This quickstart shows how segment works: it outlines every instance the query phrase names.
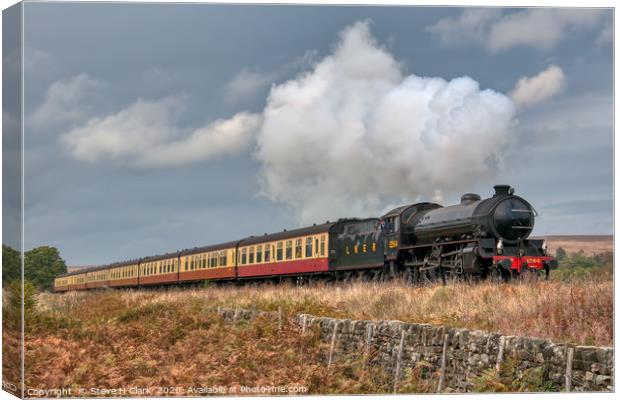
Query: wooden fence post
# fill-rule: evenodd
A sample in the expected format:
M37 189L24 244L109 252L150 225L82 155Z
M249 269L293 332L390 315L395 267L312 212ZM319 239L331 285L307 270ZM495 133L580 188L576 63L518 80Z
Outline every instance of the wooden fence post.
M403 350L405 334L404 328L401 332L401 336L400 340L397 354L395 371L394 376L393 393L397 393L398 385L398 384L400 377L401 362Z
M333 355L336 343L337 336L338 322L336 322L335 321L332 335L330 348L328 362L328 369L330 368L333 360Z
M565 383L565 388L567 392L571 392L572 386L572 367L573 363L574 349L573 347L569 347L567 350L567 362L566 366Z
M503 355L505 346L505 342L506 338L503 336L501 336L500 339L498 354L495 368L498 373L500 370L501 364L503 361Z
M443 389L443 387L445 379L445 372L446 366L447 350L448 338L448 334L444 334L443 347L441 362L440 376L438 384L437 391L440 394Z

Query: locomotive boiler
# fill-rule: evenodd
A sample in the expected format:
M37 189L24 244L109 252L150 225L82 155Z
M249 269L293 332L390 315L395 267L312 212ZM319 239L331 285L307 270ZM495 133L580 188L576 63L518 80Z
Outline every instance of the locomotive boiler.
M544 271L548 275L550 269L558 265L547 253L545 240L528 239L534 227L536 211L524 198L514 195L514 189L507 185L496 185L494 195L483 200L478 194L469 193L462 195L460 204L444 207L434 203L419 203L395 209L383 216L382 221L386 243L386 266L390 274L404 273L412 280L459 278L465 276L473 276L482 278L495 277L506 280L525 271L532 272Z

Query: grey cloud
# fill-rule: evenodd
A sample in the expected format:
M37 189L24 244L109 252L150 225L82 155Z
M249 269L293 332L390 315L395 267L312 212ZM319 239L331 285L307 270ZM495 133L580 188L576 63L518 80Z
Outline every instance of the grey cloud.
M93 98L101 94L100 91L105 86L103 82L97 79L91 77L87 74L83 73L72 77L54 82L48 88L44 101L27 117L26 122L27 126L38 131L51 129L60 125L73 124L83 122L89 115L92 111L91 104Z
M498 9L467 9L458 18L450 17L444 18L427 28L429 32L439 37L442 43L455 46L472 43L481 45L491 52L505 51L511 48L524 46L545 50L549 50L573 32L581 30L590 30L598 27L607 15L603 10L589 9L532 8L505 14Z

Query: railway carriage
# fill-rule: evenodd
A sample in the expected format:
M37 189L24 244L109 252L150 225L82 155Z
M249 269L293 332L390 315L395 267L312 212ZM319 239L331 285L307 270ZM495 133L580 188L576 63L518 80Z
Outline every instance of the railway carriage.
M141 260L139 264L138 285L143 286L169 284L178 282L179 262L179 253L175 252L146 258Z
M55 278L54 283L54 290L57 292L63 292L69 290L69 283L70 277L66 276L61 276L63 277L59 277Z
M109 287L123 287L138 286L138 272L139 260L132 260L129 261L113 264L109 266Z
M312 274L318 274L328 271L328 260L327 253L328 249L327 236L334 223L326 223L309 227L249 238L241 240L238 245L237 276L242 279L250 278Z
M86 279L86 288L88 289L109 287L109 280L108 276L109 268L108 266L100 266L102 267L97 267L88 270L85 275Z
M181 269L178 277L178 281L183 282L191 282L207 280L215 280L219 279L224 280L237 278L235 269L236 265L236 251L239 241L234 241L211 246L200 247L180 252L179 258Z

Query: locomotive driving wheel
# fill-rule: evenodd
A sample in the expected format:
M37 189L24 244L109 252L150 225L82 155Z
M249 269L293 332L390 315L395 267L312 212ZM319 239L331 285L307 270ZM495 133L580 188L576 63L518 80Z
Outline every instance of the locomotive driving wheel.
M431 252L424 258L423 263L420 269L420 279L422 283L435 283L442 277L441 264L441 247L436 245L432 247Z
M458 282L461 278L463 274L463 258L459 255L455 255L453 258L449 268L444 268L444 283L448 283L450 284Z

